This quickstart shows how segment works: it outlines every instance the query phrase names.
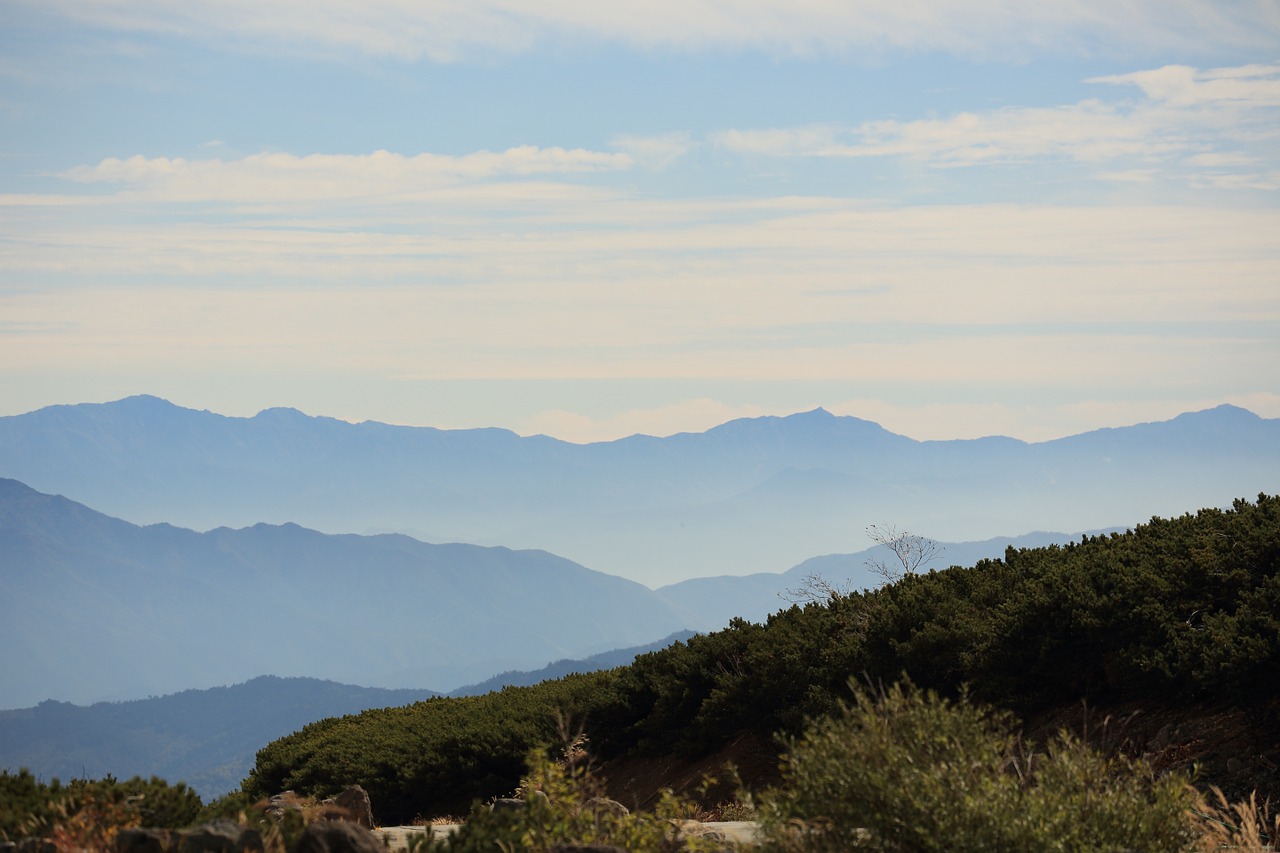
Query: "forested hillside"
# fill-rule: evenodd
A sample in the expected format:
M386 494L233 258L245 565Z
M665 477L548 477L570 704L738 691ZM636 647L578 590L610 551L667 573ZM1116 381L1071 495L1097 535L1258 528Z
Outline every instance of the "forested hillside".
M1239 500L1228 510L1209 509L1174 519L1154 519L1128 533L1089 537L1071 545L1009 550L1004 558L907 577L874 591L841 594L776 613L761 625L738 620L728 628L641 657L627 667L464 699L443 699L316 723L263 749L245 787L255 796L290 789L325 795L357 782L370 791L379 820L391 824L421 814L462 811L472 798L504 794L517 784L529 748L555 740L556 716L565 715L586 728L599 757L709 754L744 733L797 733L806 719L831 713L848 694L850 677L888 682L909 675L917 684L954 694L966 684L974 697L1028 717L1081 706L1159 710L1209 707L1233 719L1246 745L1238 755L1211 755L1201 780L1280 795L1280 707L1274 689L1280 677L1280 497L1260 495L1256 502ZM1157 764L1168 766L1202 757L1193 736L1170 724L1167 731L1132 748L1163 751Z

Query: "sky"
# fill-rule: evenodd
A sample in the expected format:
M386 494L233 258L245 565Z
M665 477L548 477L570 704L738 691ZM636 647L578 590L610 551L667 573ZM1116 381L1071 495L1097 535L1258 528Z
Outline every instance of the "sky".
M1273 0L646 0L6 0L0 7L0 415L144 393L238 417L278 405L345 419L454 428L492 426L579 441L702 430L735 417L788 414L821 406L920 439L1002 434L1035 441L1230 403L1280 418L1280 2Z

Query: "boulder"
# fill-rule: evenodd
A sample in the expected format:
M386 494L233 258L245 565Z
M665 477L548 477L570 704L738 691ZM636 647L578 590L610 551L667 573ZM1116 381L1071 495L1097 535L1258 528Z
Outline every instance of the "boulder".
M293 853L387 853L387 847L371 830L350 821L322 821L306 826L293 849Z
M513 798L497 798L490 806L490 810L495 813L510 813L521 812L526 808L526 804L523 799Z
M119 831L115 838L116 853L168 853L177 846L177 833L171 830L146 828L130 828Z
M269 799L265 812L270 816L280 819L287 812L292 811L300 813L303 811L303 803L294 791L288 790L275 795Z
M243 826L227 819L220 819L179 833L178 853L245 853L245 851L262 851L264 847L262 836L256 829Z
M629 809L621 803L615 800L603 797L592 797L583 804L582 811L594 814L610 814L616 817L623 817L630 814Z
M341 811L341 819L352 821L368 829L372 829L375 825L371 808L371 803L367 792L359 785L353 785L345 790L336 797L326 800L324 804L334 806Z
M524 810L526 806L526 800L518 798L498 798L491 804L490 809L493 812L516 812ZM534 791L529 798L545 803L550 801L545 793L541 791Z

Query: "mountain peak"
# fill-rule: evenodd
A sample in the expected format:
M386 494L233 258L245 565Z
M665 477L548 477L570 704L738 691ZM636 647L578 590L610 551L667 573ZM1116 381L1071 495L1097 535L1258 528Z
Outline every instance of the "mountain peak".
M1211 420L1219 422L1254 423L1264 420L1260 416L1249 410L1230 404L1225 403L1206 409L1183 413L1172 419L1174 421Z
M254 419L271 420L289 420L310 419L311 416L295 408L289 407L271 407L260 411L254 416Z

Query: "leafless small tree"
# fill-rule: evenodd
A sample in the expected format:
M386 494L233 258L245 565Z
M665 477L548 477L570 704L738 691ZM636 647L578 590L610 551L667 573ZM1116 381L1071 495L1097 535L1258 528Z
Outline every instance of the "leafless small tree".
M861 638L865 636L870 617L866 602L854 594L858 589L851 580L841 584L834 584L815 572L805 576L799 587L779 593L779 597L793 604L801 605L816 604L829 607L846 634L850 634Z
M867 535L875 542L888 548L898 560L896 564L884 559L870 559L865 563L872 571L883 578L889 583L894 583L906 576L914 574L942 552L942 547L934 540L905 531L901 531L890 525L873 525L866 527Z
M828 604L846 597L854 590L851 581L838 585L832 583L818 573L814 572L805 576L798 588L789 588L777 595L782 599L790 603L803 605L812 603L823 604Z

